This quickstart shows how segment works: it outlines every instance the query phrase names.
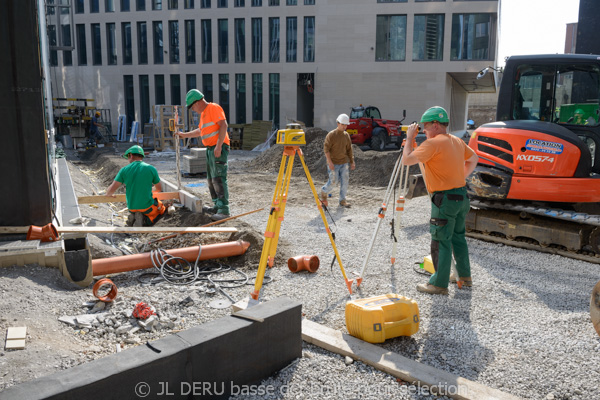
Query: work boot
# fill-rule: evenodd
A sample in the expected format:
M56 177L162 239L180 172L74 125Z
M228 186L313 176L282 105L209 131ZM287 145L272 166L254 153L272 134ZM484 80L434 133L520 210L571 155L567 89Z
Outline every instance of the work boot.
M472 278L470 277L459 277L459 279L462 283L462 286L468 287L472 287ZM457 283L457 278L453 271L450 276L450 282L453 283Z
M217 207L215 206L210 206L204 205L202 209L203 213L208 214L213 214L217 213Z
M352 206L345 200L341 200L343 201L340 201L339 205L346 208L350 208Z
M211 216L211 218L212 221L218 221L222 220L226 218L229 218L230 216L229 214L217 213Z
M320 193L320 199L324 206L328 207L328 194L322 191Z
M417 291L425 293L433 294L437 294L448 295L448 289L446 288L438 287L427 283L423 284L418 284L416 288L417 288Z

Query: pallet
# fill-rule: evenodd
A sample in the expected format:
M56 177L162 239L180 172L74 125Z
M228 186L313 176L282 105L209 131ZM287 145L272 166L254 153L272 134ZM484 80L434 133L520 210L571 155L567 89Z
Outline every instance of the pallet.
M240 140L230 140L230 148L233 150L239 150L242 148Z

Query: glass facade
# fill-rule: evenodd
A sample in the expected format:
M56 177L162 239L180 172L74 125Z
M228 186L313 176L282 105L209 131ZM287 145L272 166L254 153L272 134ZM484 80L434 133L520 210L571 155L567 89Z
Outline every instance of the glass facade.
M280 88L280 73L269 73L269 119L273 122L274 126L278 127L280 119L280 98L279 94Z
M191 64L196 64L196 57L195 48L196 44L195 37L195 20L185 20L185 59L186 63Z
M149 75L139 75L139 93L141 112L141 124L140 129L143 133L143 124L150 122L150 96Z
M490 60L494 55L495 32L496 14L483 14L453 14L452 19L451 50L451 60Z
M136 0L136 11L145 11L146 9L146 0Z
M107 61L108 65L116 65L117 63L116 35L116 28L114 23L107 23L106 26L107 50Z
M235 63L241 63L245 62L245 19L239 18L234 20L235 42Z
M85 24L77 24L76 27L77 45L77 49L78 65L83 66L87 65L87 47L86 43Z
M201 34L202 34L201 40L202 48L202 63L212 63L212 43L211 24L211 20L205 19L207 20L201 20L202 30Z
M252 120L263 120L263 74L259 73L253 73L252 76Z
M378 15L376 29L376 46L375 61L404 61L406 48L406 15Z
M147 26L146 22L138 22L137 25L138 54L138 64L148 64L148 54L147 31Z
M262 63L262 18L252 18L251 22L252 24L252 62L258 63Z
M227 120L230 121L229 112L229 74L219 74L219 99L218 103L223 109Z
M236 104L236 123L241 124L246 123L246 74L235 74L235 80L236 88L235 92Z
M196 74L187 74L186 77L186 92L192 89L197 89L197 87Z
M99 13L99 0L89 0L90 13Z
M228 19L218 19L218 63L229 63L228 54Z
M101 44L101 39L100 24L91 24L92 51L92 65L102 65Z
M213 79L212 74L203 74L202 77L202 92L205 96L206 100L210 102L215 100L213 88Z
M162 10L162 0L151 0L152 2L152 10ZM162 102L161 104L163 104Z
M170 77L171 104L172 105L181 105L181 88L180 75L176 74L171 74Z
M126 12L130 11L130 0L121 0L120 3L121 3L121 7L120 8L122 12Z
M315 34L316 36L315 27L315 17L304 17L304 62L315 62Z
M179 48L179 21L169 21L169 60L171 64L178 64L180 55Z
M280 52L280 19L277 17L270 17L269 20L269 62L279 62Z
M153 21L153 46L154 64L164 64L163 45L163 28L162 21Z
M165 84L164 75L156 75L154 76L155 90L155 104L158 105L164 105L165 103Z
M123 65L132 65L132 51L131 22L125 22L121 24L122 49L123 57Z
M414 20L413 49L413 60L425 60L430 61L443 59L444 27L444 14L429 14L425 15L415 15Z
M297 62L297 17L287 17L286 20L286 62Z
M115 11L114 6L114 0L105 0L105 12L113 12Z

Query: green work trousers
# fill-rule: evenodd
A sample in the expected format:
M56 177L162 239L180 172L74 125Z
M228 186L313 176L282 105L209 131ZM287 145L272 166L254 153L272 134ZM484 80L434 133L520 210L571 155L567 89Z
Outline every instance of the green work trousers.
M223 143L220 157L216 158L214 152L215 146L211 146L207 147L207 182L212 200L217 209L217 213L228 215L230 214L228 197L229 198L227 178L229 146Z
M430 278L429 284L447 289L451 270L451 262L453 254L456 262L456 267L459 277L471 277L470 264L467 243L465 237L465 219L470 207L465 187L436 192L432 195L430 228L431 238L431 254L435 272Z

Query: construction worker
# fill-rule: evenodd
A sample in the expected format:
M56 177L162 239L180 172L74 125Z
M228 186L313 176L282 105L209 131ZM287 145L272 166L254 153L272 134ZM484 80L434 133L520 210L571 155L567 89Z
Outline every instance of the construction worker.
M213 213L211 220L216 221L229 217L230 213L229 206L229 196L227 180L228 156L230 149L230 139L227 132L228 126L223 108L215 103L207 102L202 93L196 89L191 89L186 96L186 106L200 115L199 127L187 133L178 132L174 135L182 137L201 137L202 143L207 149L207 182L213 203L212 207L207 206L203 207L204 212Z
M444 108L437 106L427 109L421 119L427 139L413 150L418 128L417 122L408 127L406 143L403 150L402 163L407 166L422 163L424 170L424 177L428 192L432 195L430 227L431 239L431 255L435 271L428 283L416 285L418 291L433 294L448 294L448 284L450 279L451 261L454 253L458 275L464 286L472 286L468 248L465 236L465 218L470 208L465 179L477 166L478 156L468 147L462 139L446 132L449 121L448 114Z
M93 116L91 120L90 127L90 138L96 141L100 141L102 139L102 135L100 133L98 128L100 127L104 128L104 125L100 124L98 121L101 115L100 111L96 111Z
M340 185L339 204L340 206L349 208L351 205L347 202L346 197L349 180L349 170L355 170L355 164L353 155L351 138L347 132L345 131L349 123L349 117L345 114L341 114L336 118L337 128L329 132L326 137L324 143L324 153L327 160L328 172L329 177L328 181L321 189L320 195L322 203L326 206L328 205L327 197L328 193L332 191L334 185L339 181Z
M113 182L106 190L106 196L116 197L114 192L124 183L126 187L126 196L127 206L130 212L127 222L127 226L152 226L162 217L166 209L161 201L153 197L153 184L155 192L161 192L162 188L159 176L155 167L144 162L144 150L138 145L134 145L127 150L123 156L128 159L129 164L119 170Z

